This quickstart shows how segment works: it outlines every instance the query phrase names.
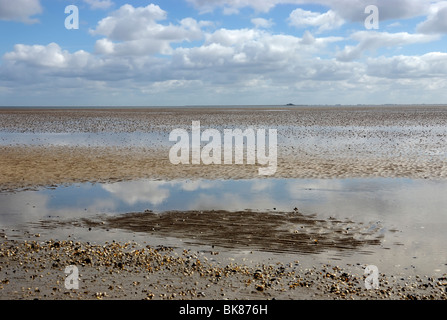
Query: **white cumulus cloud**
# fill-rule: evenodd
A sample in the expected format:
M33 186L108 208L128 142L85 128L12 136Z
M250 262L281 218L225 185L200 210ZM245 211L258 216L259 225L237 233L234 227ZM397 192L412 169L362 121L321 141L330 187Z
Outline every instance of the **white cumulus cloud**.
M406 32L393 33L373 31L358 31L354 33L349 37L359 43L355 46L347 45L342 51L337 54L337 59L341 61L351 61L362 57L363 53L366 51L371 51L386 47L396 47L413 44L431 42L439 39L439 36L435 35L413 34Z
M291 12L289 17L289 21L290 25L300 28L313 27L317 27L319 32L331 30L338 28L344 24L344 19L340 17L337 13L332 10L330 10L325 13L320 13L316 12L308 11L298 8Z
M0 0L0 20L15 21L23 22L29 24L35 23L40 21L32 16L42 13L43 10L39 0Z
M251 21L255 27L260 28L269 28L273 26L274 24L273 20L270 18L271 19L257 18L252 18Z
M447 34L447 1L441 1L443 2L433 4L430 8L430 10L426 20L417 26L417 31L422 33L429 34Z
M397 19L404 19L421 16L427 13L432 3L440 1L424 0L338 0L265 0L261 1L257 0L186 0L202 12L209 12L220 8L224 10L228 13L239 13L242 8L250 7L259 12L268 12L278 5L287 4L299 6L309 4L326 6L331 9L344 19L349 21L362 22L365 18L364 10L369 5L376 5L380 10L380 15L382 20Z
M171 43L197 40L203 37L202 26L207 25L207 22L198 22L192 18L185 18L180 21L178 25L158 23L167 18L167 12L161 9L158 5L150 4L145 7L133 7L132 5L126 4L115 11L105 18L99 21L95 29L89 31L93 35L101 35L107 37L97 41L96 46L97 53L102 53L122 55L146 55L156 53L170 54L171 50Z
M419 56L408 56L402 55L390 57L369 58L367 62L368 67L367 71L369 75L382 78L397 79L397 78L418 79L422 78L433 79L438 78L447 79L447 53L437 52L432 52Z

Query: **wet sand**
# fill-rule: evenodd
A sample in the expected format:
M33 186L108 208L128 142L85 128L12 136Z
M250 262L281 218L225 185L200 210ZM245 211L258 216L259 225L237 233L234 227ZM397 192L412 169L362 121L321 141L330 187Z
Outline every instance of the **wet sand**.
M0 191L81 182L110 182L145 178L162 179L177 179L181 178L202 179L237 179L260 178L265 177L258 174L259 165L175 165L171 164L168 157L169 149L159 148L155 149L135 148L103 147L48 146L0 146ZM427 157L421 159L395 158L389 159L385 158L356 155L352 157L333 157L321 155L279 155L276 174L268 177L281 178L331 178L402 177L425 179L447 178L447 160Z
M6 141L0 144L0 188L3 190L87 181L117 181L141 178L170 179L182 178L233 179L258 177L258 165L172 165L168 157L170 148L174 143L168 141L169 132L175 128L191 129L191 121L200 121L203 129L210 127L218 129L231 128L278 128L278 161L276 173L270 177L285 178L401 177L428 179L447 178L447 133L444 129L447 122L447 107L425 107L327 108L316 108L240 109L144 109L128 110L124 109L72 110L0 110L0 130L4 132L26 133L38 136L43 133L64 133L69 134L90 133L92 141L95 134L117 134L117 141L101 146L78 145L74 143L61 145L46 143L37 144ZM145 146L118 141L120 133L154 133L162 134Z
M380 290L366 290L364 286L364 264L311 266L310 255L327 250L371 250L382 242L379 236L365 232L364 227L350 220L350 232L346 234L346 222L320 219L301 215L292 210L276 220L271 212L260 216L249 212L209 212L205 215L186 211L187 219L183 222L177 213L168 212L161 215L135 213L97 221L85 219L70 221L74 230L81 228L107 234L107 229L126 229L130 234L157 231L157 236L201 240L197 251L192 250L194 242L185 242L185 248L156 248L151 243L107 240L100 244L69 239L51 239L51 224L42 224L38 236L18 230L4 229L0 246L1 287L0 296L5 299L35 298L44 299L146 299L348 299L446 299L447 278L427 275L397 276L380 274ZM58 110L0 110L0 131L20 133L90 133L161 132L167 136L173 128L190 128L192 120L200 120L204 127L227 128L265 127L278 129L278 171L271 177L292 178L400 177L424 179L442 179L447 177L446 137L447 107L408 107L282 108L275 110L271 108L241 109L144 110L140 109ZM228 179L260 178L256 166L242 165L188 165L174 166L168 161L169 141L161 139L148 146L128 145L124 142L102 146L3 143L0 147L0 190L7 192L81 182L110 182L146 178L167 180L181 178ZM248 243L248 250L259 253L299 252L301 262L276 260L270 262L259 259L257 265L247 265L242 258L230 263L226 255L234 249L243 250ZM82 282L80 290L67 290L64 286L64 267L70 264L79 265ZM291 230L284 227L299 224L304 228ZM258 236L264 230L276 230L266 235ZM62 222L56 221L56 229Z

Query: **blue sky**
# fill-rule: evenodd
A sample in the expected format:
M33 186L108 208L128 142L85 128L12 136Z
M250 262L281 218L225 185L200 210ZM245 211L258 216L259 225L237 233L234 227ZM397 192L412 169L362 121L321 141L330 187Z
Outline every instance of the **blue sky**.
M425 0L263 0L175 0L153 1L87 0L0 0L0 106L38 106L135 106L271 104L322 104L447 103L447 1ZM66 5L75 5L79 11L79 29L65 29ZM365 13L365 7L374 4L378 14L371 22L377 22L377 29L366 28L365 21L373 12Z

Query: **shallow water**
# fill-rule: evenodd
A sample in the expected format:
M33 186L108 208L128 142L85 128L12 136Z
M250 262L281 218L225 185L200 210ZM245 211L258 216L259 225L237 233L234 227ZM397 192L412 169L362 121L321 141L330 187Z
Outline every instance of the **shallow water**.
M277 130L278 149L282 152L287 152L337 157L341 155L355 157L399 157L408 159L415 158L429 160L443 160L447 158L446 147L446 134L445 125L427 124L428 125L384 126L367 125L363 126L332 126L308 125L304 126L276 125L270 127L260 126L265 129L272 128ZM60 128L54 132L24 131L0 130L0 146L15 146L19 145L36 146L68 146L91 147L124 147L147 148L159 147L170 148L176 143L169 140L169 133L176 127L158 124L156 129L146 128L147 132L135 129L135 132L114 132L109 130L93 132L81 132L72 128L68 130L62 123ZM201 131L210 128L222 131L233 126L211 124L206 121L201 121ZM191 132L191 123L185 121L180 127ZM255 129L259 126L248 126ZM202 141L202 147L207 143ZM244 130L248 127L240 127Z
M155 132L141 133L113 133L109 132L103 133L65 132L40 132L36 133L32 132L16 132L0 131L0 145L9 146L19 145L40 146L69 146L92 147L117 146L120 147L150 147L163 145L167 146L169 142L165 134Z
M35 223L50 228L55 237L65 229L75 226L89 226L78 222L90 221L90 226L98 226L92 222L105 221L105 228L164 238L176 238L200 244L215 244L235 249L276 251L291 254L310 254L351 263L360 261L378 265L381 269L404 268L429 274L446 272L447 254L447 234L444 230L447 226L447 181L376 178L372 179L260 179L246 180L185 180L163 181L145 180L98 184L86 183L10 193L0 193L0 225L4 228L21 227ZM305 238L311 242L319 239L319 247L296 245ZM165 212L179 210L168 219ZM217 232L224 224L229 232ZM177 224L185 218L192 223ZM75 221L76 223L60 224L61 221ZM296 216L295 207L303 217ZM238 212L231 215L223 211ZM166 219L154 222L159 217ZM127 213L141 213L132 216Z

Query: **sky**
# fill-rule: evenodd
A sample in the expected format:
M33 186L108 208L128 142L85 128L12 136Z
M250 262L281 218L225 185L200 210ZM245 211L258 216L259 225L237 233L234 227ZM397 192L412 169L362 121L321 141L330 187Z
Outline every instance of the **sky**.
M348 104L447 104L447 1L425 0L167 0L160 1L80 0L0 0L0 106L160 106L215 105Z

